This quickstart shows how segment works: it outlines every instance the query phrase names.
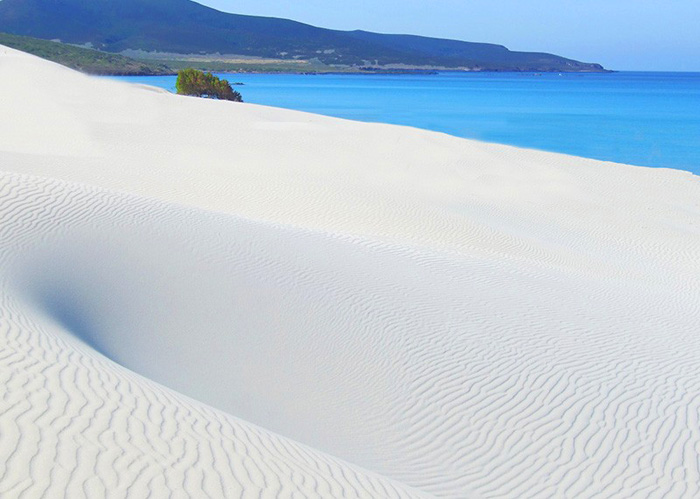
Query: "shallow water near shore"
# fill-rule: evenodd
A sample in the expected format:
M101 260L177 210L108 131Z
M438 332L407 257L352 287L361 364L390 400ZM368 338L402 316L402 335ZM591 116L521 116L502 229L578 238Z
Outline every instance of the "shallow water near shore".
M244 86L236 87L247 102L299 110L355 120L407 125L474 139L636 165L681 169L700 174L700 73L619 72L608 74L542 73L443 73L435 75L323 75L219 74L232 82L242 82ZM174 91L175 76L163 77L121 77L117 79L152 85Z

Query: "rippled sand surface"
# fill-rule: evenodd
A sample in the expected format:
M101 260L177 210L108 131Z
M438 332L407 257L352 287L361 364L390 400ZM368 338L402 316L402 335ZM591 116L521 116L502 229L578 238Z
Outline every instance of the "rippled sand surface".
M700 180L682 171L640 168L470 141L410 128L352 122L272 108L175 96L152 88L90 78L39 59L0 47L0 88L0 497L692 497L700 494L700 331Z

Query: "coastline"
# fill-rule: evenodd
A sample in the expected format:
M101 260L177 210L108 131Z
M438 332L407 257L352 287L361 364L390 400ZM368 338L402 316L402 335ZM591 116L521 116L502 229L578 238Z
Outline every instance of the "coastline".
M674 73L621 72L612 74L550 73L454 73L442 72L436 75L325 75L318 79L304 75L266 75L217 73L220 77L245 84L243 95L248 102L373 123L390 123L446 133L453 136L601 160L642 166L674 168L699 173L697 133L700 122L691 112L698 97L696 89L700 79L692 74ZM149 84L174 91L174 78L146 78L123 78L130 82Z
M294 71L287 69L276 70L266 69L222 69L215 65L188 64L183 62L182 68L190 68L208 72L224 74L264 74L275 75L279 74L298 75L429 75L448 73L462 74L467 73L493 74L506 73L527 74L531 73L550 74L564 73L569 74L610 74L620 72L615 70L593 71L561 71L555 70L547 71L526 69L520 70L493 70L471 69L441 68L432 68L428 69L420 68L373 68L369 69L352 67L344 68L310 69L301 69ZM112 73L86 73L95 76L153 76L176 75L178 70L167 73L144 73L134 74ZM146 59L137 59L145 63L160 63L167 64L168 60Z

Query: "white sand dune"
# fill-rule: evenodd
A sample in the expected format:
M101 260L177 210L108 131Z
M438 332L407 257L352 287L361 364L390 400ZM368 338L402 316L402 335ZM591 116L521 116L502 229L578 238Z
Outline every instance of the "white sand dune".
M91 78L0 46L0 497L640 497L695 497L700 488L700 179L686 172L634 167L475 142L408 128L351 122L273 108L181 97L148 88Z

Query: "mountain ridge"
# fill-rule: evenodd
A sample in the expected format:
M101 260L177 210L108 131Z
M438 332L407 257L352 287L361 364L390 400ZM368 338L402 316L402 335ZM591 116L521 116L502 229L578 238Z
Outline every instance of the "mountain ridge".
M599 64L582 62L547 53L511 51L502 45L433 38L414 35L379 34L361 30L349 31L330 30L286 19L224 13L189 0L123 0L116 2L109 0L2 0L0 4L0 31L46 39L58 39L66 43L85 45L105 51L118 53L127 50L141 50L149 52L200 53L222 53L295 60L317 60L326 65L344 67L388 67L394 65L480 71L555 71L600 72L607 71Z

